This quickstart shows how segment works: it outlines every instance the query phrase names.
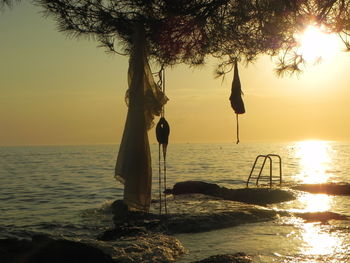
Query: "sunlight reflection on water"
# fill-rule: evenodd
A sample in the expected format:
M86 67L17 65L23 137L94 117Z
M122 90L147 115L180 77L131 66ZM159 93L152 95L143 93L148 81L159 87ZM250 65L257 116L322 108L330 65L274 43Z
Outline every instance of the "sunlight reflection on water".
M325 194L312 194L306 193L301 195L298 199L299 204L297 204L298 209L293 209L289 211L297 212L295 211L302 212L322 212L331 210L332 206L333 197Z
M302 253L306 255L331 255L337 252L337 249L342 243L340 238L333 234L325 231L321 231L319 225L314 223L308 223L302 225L302 237L305 244L301 249L303 250Z
M334 152L331 144L326 141L303 141L297 143L296 146L295 156L299 161L300 168L299 173L296 174L296 179L306 184L325 183L330 181L333 176L331 172L333 164ZM327 262L342 250L342 239L335 233L328 230L330 229L323 229L320 223L300 223L300 237L303 243L300 247L300 253L307 258L309 257L309 262L324 262L325 258L330 257ZM308 212L316 212L331 211L333 206L333 197L326 194L312 194L304 193L299 197L297 201L300 205L298 210Z
M303 141L296 143L295 148L295 158L299 159L300 170L298 174L296 175L298 180L304 183L324 183L328 181L332 175L329 171L331 170L332 166L333 150L329 142L323 141L311 140L313 141Z

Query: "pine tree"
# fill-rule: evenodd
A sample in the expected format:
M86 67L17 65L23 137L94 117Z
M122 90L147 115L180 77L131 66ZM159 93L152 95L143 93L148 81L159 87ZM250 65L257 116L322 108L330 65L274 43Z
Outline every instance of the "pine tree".
M34 0L31 2L42 6L46 15L54 18L58 24L58 29L73 37L85 36L97 40L100 46L106 47L108 51L129 54L133 27L135 23L141 24L145 27L150 59L164 66L185 63L194 66L204 64L207 57L212 56L221 60L218 70L218 74L222 74L237 59L249 62L253 61L261 54L279 57L277 68L278 73L292 73L300 71L304 60L302 56L296 52L297 44L295 35L309 24L324 25L329 32L337 33L345 43L346 49L350 49L348 38L350 31L350 0L298 0L294 1L282 0ZM14 0L0 0L0 9L10 5Z

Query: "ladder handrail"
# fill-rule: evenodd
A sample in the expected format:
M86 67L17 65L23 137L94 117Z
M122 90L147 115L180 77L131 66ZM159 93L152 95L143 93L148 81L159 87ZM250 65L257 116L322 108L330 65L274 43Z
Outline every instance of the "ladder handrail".
M258 185L258 182L262 173L264 167L267 159L269 159L270 163L270 187L272 187L272 160L270 156L268 155L265 156L265 157L262 165L258 176L256 181L256 185Z
M279 168L280 180L280 184L282 184L282 160L280 156L281 155L273 154L268 154L269 156L273 156L278 158L279 160Z
M278 157L279 161L279 169L280 177L279 175L280 180L280 184L282 184L282 161L280 156L276 154L269 154L265 155L258 155L255 160L248 178L246 183L246 187L250 186L249 185L249 182L253 173L254 170L257 163L260 158L264 158L264 160L261 167L256 182L256 184L257 186L262 173L264 167L267 159L269 159L270 163L270 187L272 187L272 158L270 157Z
M258 155L256 158L251 170L251 171L246 184L248 188L249 181L252 175L255 168L257 162L260 157L266 158L265 157L267 156L265 155Z

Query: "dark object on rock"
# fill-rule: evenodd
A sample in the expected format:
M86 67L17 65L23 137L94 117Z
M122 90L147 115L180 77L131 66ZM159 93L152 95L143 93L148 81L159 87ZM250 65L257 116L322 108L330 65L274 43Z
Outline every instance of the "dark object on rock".
M317 222L326 223L330 220L347 220L349 217L345 215L343 215L336 213L328 211L323 211L325 212L315 212L293 213L297 216L302 218L303 219L307 222Z
M323 184L307 184L299 185L292 188L294 189L304 191L317 194L341 195L350 195L350 184L344 183L325 183Z
M0 262L5 263L75 263L79 262L90 263L112 263L114 262L110 256L105 254L101 250L86 244L60 239L59 241L46 236L33 236L31 241L27 240L9 239L0 239Z
M142 211L138 211L128 210L127 206L123 200L117 200L112 203L113 220L115 227L105 231L97 237L98 240L107 241L117 240L122 237L130 237L147 234L149 230L150 231L156 230L156 232L160 232L159 229L162 229L162 221L165 222L169 215L163 215L148 213Z
M253 260L244 253L240 252L239 253L233 254L215 255L205 259L198 261L192 263L249 263Z
M286 201L294 200L296 198L292 192L280 189L270 188L253 188L231 189L221 187L216 184L209 183L198 181L186 181L184 182L180 182L175 184L172 191L172 195L187 194L198 193L212 196L221 198L225 200L237 201L246 203L250 204L265 205L274 203L278 203Z
M123 200L117 200L113 202L111 206L113 213L114 217L113 219L114 221L118 221L123 222L127 220L129 213L127 204L125 204Z
M125 204L123 200L117 200L112 203L113 222L114 220L115 225L119 226L120 225L126 224L130 227L135 226L140 226L139 221L150 220L154 220L158 218L158 217L162 217L162 215L153 215L153 214L142 211L129 210L127 205Z

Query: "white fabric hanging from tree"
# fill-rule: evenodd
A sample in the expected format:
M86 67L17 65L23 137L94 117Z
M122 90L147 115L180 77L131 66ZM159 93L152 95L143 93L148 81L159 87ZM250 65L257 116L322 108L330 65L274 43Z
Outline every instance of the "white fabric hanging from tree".
M124 184L124 201L130 209L137 210L148 211L150 206L151 198L152 172L150 151L147 131L153 126L153 121L154 115L160 115L162 107L168 100L154 81L148 62L145 42L144 29L141 25L136 25L133 40L133 45L130 56L128 74L128 82L129 88L126 95L128 107L128 111L122 139L120 146L115 169L115 178Z

